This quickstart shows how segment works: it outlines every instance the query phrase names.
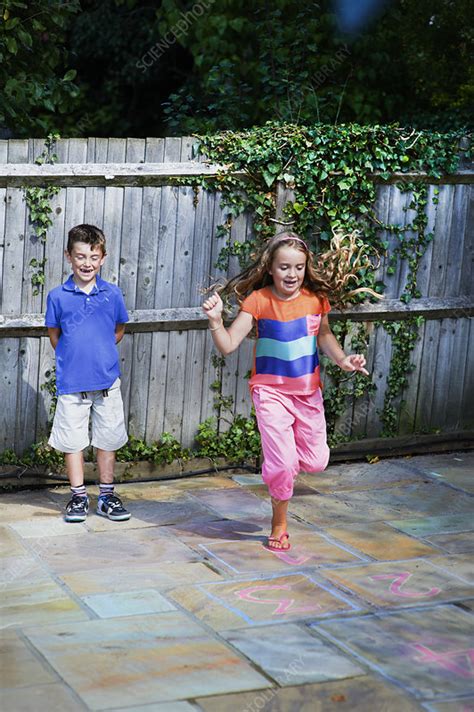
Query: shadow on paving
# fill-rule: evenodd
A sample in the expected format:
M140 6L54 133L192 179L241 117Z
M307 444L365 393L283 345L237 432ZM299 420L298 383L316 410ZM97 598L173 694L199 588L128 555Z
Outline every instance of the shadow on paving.
M474 453L467 452L335 465L318 475L300 474L290 506L289 530L292 547L288 552L269 552L263 545L269 532L272 507L259 475L223 474L157 483L123 484L116 489L133 515L129 522L115 523L93 513L98 489L91 488L91 511L85 524L66 524L61 516L70 491L65 487L1 495L1 701L5 712L100 710L176 712L236 710L312 710L465 712L474 710Z

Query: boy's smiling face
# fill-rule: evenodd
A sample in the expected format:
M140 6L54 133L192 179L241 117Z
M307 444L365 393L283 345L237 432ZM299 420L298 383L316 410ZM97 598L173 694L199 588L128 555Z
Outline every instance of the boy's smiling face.
M92 246L83 242L74 242L71 252L66 252L66 258L71 265L75 284L81 289L89 287L92 288L95 283L97 275L105 260L105 256L100 246Z

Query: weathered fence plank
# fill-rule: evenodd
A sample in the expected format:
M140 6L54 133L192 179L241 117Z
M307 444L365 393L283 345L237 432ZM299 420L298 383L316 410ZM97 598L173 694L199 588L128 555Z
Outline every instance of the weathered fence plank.
M133 187L124 187L124 194L119 275L119 285L123 292L126 304L131 308L135 307L136 299L137 279L143 196L143 190ZM143 354L138 343L138 352L135 351L135 336L131 339L127 334L120 345L120 354L123 361L122 376L122 392L125 412L128 413L128 424L131 431L135 433L135 419L138 427L142 419L140 414L142 410L141 393L144 388L137 389L132 383L134 372L138 377L140 383L144 375L139 367ZM127 138L126 143L126 162L135 164L145 159L145 139Z

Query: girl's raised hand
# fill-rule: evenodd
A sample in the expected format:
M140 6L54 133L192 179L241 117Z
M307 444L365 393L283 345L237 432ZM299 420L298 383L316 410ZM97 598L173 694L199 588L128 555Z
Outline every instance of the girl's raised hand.
M222 315L223 307L223 303L221 298L217 292L214 292L209 298L205 300L202 306L203 310L208 318L211 320L217 320Z
M347 371L359 371L368 376L369 373L364 367L366 363L366 360L364 356L360 354L353 354L345 357L339 365L342 370Z

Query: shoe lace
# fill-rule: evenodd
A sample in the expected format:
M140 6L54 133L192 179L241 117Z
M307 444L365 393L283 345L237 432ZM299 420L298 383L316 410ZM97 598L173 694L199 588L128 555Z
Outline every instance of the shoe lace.
M77 510L82 509L86 506L87 502L86 498L77 496L70 501L69 506L68 508L72 510Z
M103 498L106 505L114 509L121 508L123 508L122 503L120 499L114 495L107 495L109 496Z

